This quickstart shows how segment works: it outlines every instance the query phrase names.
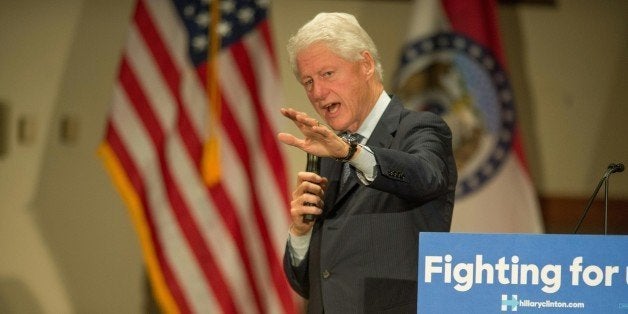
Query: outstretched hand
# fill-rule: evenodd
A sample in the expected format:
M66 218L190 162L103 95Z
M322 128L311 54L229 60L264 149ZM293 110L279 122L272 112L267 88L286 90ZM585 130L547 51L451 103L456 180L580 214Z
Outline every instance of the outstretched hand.
M278 140L285 144L293 146L313 155L321 157L328 157L339 158L345 156L348 150L348 144L346 143L327 126L319 123L318 120L311 117L306 113L297 111L291 108L281 108L282 115L293 121L305 138L301 139L291 134L287 133L278 133Z

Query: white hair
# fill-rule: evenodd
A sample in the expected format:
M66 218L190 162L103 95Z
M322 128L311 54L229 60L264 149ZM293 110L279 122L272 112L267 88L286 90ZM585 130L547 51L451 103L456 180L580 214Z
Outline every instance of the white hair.
M345 60L354 62L363 59L362 53L367 50L373 57L375 64L375 71L380 82L382 82L383 72L381 63L377 49L372 39L360 25L355 17L351 14L334 12L335 13L320 13L307 23L300 28L295 35L290 38L287 47L289 58L293 73L298 77L299 75L296 63L296 55L303 49L315 43L323 43L336 54Z

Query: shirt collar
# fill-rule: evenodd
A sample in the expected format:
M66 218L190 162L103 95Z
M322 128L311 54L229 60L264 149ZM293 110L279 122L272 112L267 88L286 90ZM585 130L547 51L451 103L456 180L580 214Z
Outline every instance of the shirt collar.
M390 96L383 90L375 104L375 105L362 124L356 132L364 137L362 143L366 142L371 135L384 112L391 100Z

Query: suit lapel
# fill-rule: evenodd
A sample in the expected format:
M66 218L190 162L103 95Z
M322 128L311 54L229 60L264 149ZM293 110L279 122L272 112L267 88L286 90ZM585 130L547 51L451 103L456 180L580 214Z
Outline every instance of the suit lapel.
M373 132L365 145L372 147L380 147L389 148L391 144L398 127L403 106L397 97L392 97L391 102L382 115Z
M371 135L367 141L365 146L376 147L382 147L389 148L400 121L400 115L403 107L400 101L395 97L393 97L389 105L382 115ZM337 192L331 200L333 200L330 205L334 205L330 208L337 208L336 205L343 201L353 190L358 188L359 184L356 175L353 170L346 183L339 189L335 187L335 192ZM337 183L339 187L340 178L342 171L342 163L337 163Z

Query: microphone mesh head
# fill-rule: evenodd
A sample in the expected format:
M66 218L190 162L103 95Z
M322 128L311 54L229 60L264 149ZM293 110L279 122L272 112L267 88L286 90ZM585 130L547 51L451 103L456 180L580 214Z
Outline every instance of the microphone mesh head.
M615 164L616 163L612 163L608 166L608 170L610 170L609 174L623 172L625 167L624 167L623 163L619 163Z

